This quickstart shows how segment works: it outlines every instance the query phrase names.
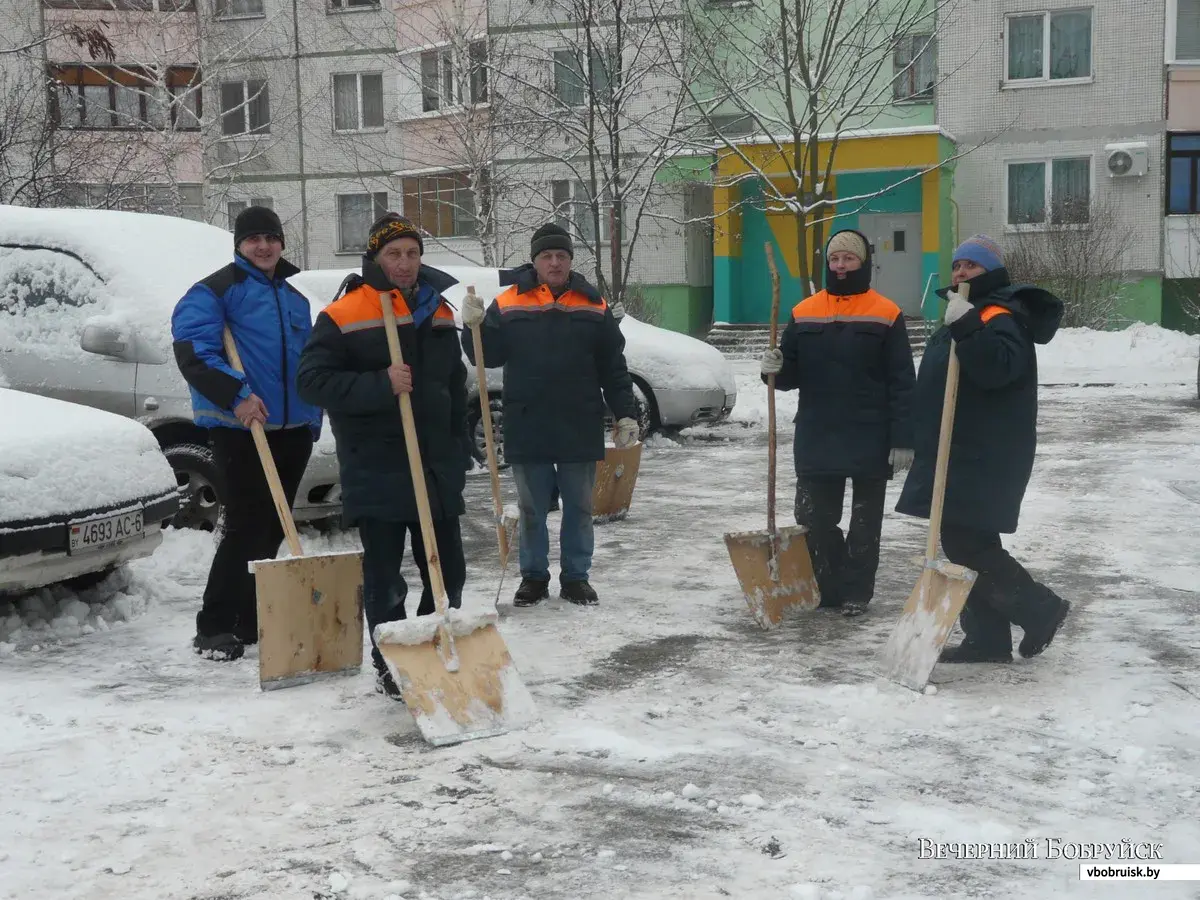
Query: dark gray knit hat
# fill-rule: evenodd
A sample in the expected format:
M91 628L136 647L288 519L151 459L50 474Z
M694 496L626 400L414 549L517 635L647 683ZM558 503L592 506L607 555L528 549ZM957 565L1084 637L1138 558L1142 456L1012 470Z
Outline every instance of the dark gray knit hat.
M572 240L568 232L555 223L547 223L534 232L531 242L531 259L535 259L542 251L556 249L565 250L573 259L573 245Z
M280 218L272 209L260 206L249 206L238 214L235 220L234 233L234 246L238 246L246 238L260 235L275 236L284 244L284 233Z

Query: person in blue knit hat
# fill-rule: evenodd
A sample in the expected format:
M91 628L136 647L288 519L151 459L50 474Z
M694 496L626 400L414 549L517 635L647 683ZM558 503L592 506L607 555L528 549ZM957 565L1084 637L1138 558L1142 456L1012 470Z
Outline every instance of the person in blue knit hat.
M1026 658L1040 654L1050 644L1069 611L1071 604L1037 581L1004 549L1000 535L1015 533L1036 450L1037 404L1037 345L1049 343L1057 331L1063 314L1063 301L1038 286L1011 284L1000 244L981 233L968 238L953 252L951 288L938 292L947 300L943 327L929 339L918 373L914 402L914 461L897 505L897 512L929 518L947 370L952 340L960 362L960 379L941 530L942 549L948 559L979 574L959 620L965 636L963 643L943 649L941 662L1012 662L1012 623L1024 630L1018 651ZM970 286L966 299L957 290L963 283Z

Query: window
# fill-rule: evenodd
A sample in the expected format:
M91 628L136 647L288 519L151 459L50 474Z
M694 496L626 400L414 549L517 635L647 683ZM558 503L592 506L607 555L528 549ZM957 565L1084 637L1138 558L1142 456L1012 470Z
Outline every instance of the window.
M421 71L422 111L429 112L444 109L453 105L455 101L455 94L453 56L449 47L443 49L423 52L420 57Z
M226 205L227 210L228 228L232 230L238 215L250 206L260 206L273 209L273 199L269 197L263 197L259 198L253 198L248 201L228 201Z
M380 6L380 0L329 0L329 9L334 11L356 9L368 9L373 8L378 9Z
M232 136L244 134L266 133L270 131L270 115L268 86L266 80L257 79L244 81L222 82L220 86L221 114L222 122L221 127L223 136Z
M1169 134L1167 148L1167 214L1172 215L1200 215L1200 133L1187 134Z
M1007 175L1007 225L1016 228L1036 228L1040 226L1079 224L1086 223L1090 216L1091 188L1091 159L1084 157L1009 163Z
M575 50L567 49L553 51L555 95L563 104L574 107L587 105L589 101L588 80L583 71L582 60ZM594 48L591 55L590 76L591 96L599 104L611 99L613 87L619 83L620 74L617 55Z
M56 122L66 128L122 129L171 128L182 130L198 130L203 109L199 72L192 68L172 68L156 71L127 66L69 66L50 68L52 82L51 111Z
M265 16L264 0L215 0L217 18L240 18L261 17Z
M169 184L117 183L108 184L86 183L77 183L65 187L64 198L70 206L97 209L113 209L170 215L204 222L203 187L198 184Z
M376 73L361 74L337 74L333 76L334 131L351 132L374 128L382 128L384 124L383 81L382 74Z
M593 245L597 244L593 215L593 206L590 192L584 182L577 180L554 180L551 184L556 223L573 233L586 244ZM600 228L599 243L608 243L610 239L614 204L606 200L600 204ZM616 212L622 211L618 200ZM622 215L622 237L625 232Z
M195 9L195 0L43 0L43 6L47 8L82 10L123 10L173 12L180 11L190 11Z
M914 34L900 37L893 54L893 100L900 101L928 100L933 98L937 75L936 38L929 34Z
M1174 61L1200 62L1200 0L1176 0L1174 27Z
M486 40L471 42L468 47L470 82L470 99L472 104L488 103L488 45Z
M338 221L339 253L365 252L370 225L388 210L388 192L339 194L336 199Z
M470 177L466 172L431 176L405 177L402 182L404 214L418 224L423 231L435 237L471 237L477 234L475 193L471 188Z
M1092 74L1092 9L1083 9L1059 12L1012 16L1006 20L1006 81L1013 83L1023 83L1088 79Z

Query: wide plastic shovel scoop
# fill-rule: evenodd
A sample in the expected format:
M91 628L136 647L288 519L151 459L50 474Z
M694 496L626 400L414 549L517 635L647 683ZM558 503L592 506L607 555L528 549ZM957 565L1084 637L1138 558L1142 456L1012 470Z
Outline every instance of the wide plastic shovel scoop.
M262 691L295 686L330 676L356 674L361 670L363 644L362 581L361 551L304 556L290 508L279 477L263 426L256 421L250 429L292 557L252 561L250 565L255 578L259 635L259 672ZM224 329L224 344L231 367L242 373L241 359L229 328Z
M496 626L496 609L468 611L449 609L410 397L402 391L399 401L408 457L436 611L432 615L379 625L374 632L375 641L424 739L437 746L500 734L528 724L537 718L536 709ZM382 310L392 364L403 364L392 294L382 294Z
M924 689L950 632L964 605L978 575L974 571L937 558L959 379L959 365L953 340L950 351L939 439L929 525L923 571L884 650L882 660L885 675L891 680L917 691ZM968 295L969 285L961 284L957 291L965 300Z
M807 545L807 529L801 526L788 526L777 530L775 518L776 444L775 376L769 374L767 387L768 399L768 477L767 530L725 534L724 539L747 603L756 620L765 630L778 626L789 607L812 611L819 605L820 595ZM771 245L767 243L766 252L772 278L772 302L769 346L774 350L777 340L777 325L780 302L780 283Z

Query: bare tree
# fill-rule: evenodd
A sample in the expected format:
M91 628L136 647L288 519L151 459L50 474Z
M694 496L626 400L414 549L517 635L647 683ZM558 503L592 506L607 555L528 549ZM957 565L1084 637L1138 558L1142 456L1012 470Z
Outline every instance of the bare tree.
M1118 201L1109 195L1098 201L1059 205L1051 211L1050 221L1034 230L1019 230L1008 242L1005 264L1015 281L1036 283L1060 297L1065 304L1063 326L1104 329L1120 323L1119 308L1131 280L1125 275L1125 253L1135 237L1135 229L1122 217Z
M743 3L699 4L688 7L688 45L699 61L703 77L681 80L708 126L709 146L737 157L746 173L733 182L751 181L761 190L763 211L796 215L801 279L811 290L815 273L821 272L825 226L837 216L863 208L879 194L835 198L830 188L841 141L877 127L885 115L900 116L895 101L931 96L937 85L936 44L939 26L958 0L769 0L760 7ZM898 184L920 177L936 165L901 180ZM960 153L938 164L943 166L964 154Z

